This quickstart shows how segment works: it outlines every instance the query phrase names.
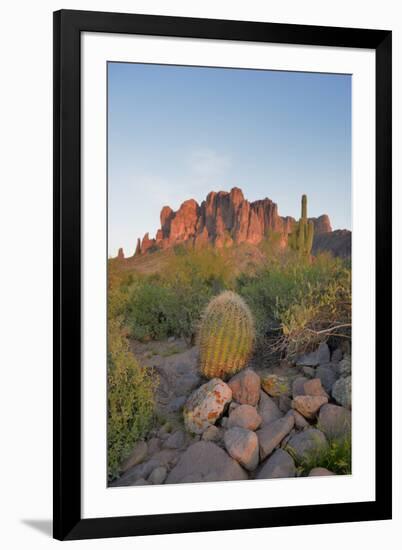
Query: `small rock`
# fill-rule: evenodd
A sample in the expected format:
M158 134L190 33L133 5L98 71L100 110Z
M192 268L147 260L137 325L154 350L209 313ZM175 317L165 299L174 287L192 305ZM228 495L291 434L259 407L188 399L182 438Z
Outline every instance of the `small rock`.
M308 380L307 378L303 377L298 377L293 381L292 388L292 394L293 398L294 398L300 395L305 395L304 390L304 385Z
M154 469L148 478L148 481L156 485L162 484L165 480L167 476L167 471L165 467L161 466Z
M304 383L304 392L306 396L321 396L328 397L328 396L321 384L321 380L318 378L314 378Z
M256 479L267 479L291 477L295 477L296 470L294 462L291 456L285 451L281 449L277 449L263 464L256 477Z
M122 472L126 472L129 469L139 464L144 461L147 456L148 452L148 447L146 441L140 441L136 443L127 459L123 463L121 468Z
M347 409L343 407L331 404L327 404L320 408L318 419L318 428L330 439L342 439L346 437L350 437L351 427L351 412Z
M132 483L132 486L135 486L148 485L151 483L143 478L139 478L141 479L138 479Z
M351 358L349 355L345 355L345 356L339 363L339 374L342 376L350 376L351 374Z
M258 403L260 395L260 384L261 386L260 378L252 369L245 369L240 372L231 378L228 384L232 391L234 400L241 404L248 404L254 406Z
M292 407L305 417L310 419L314 418L316 414L322 405L328 403L328 398L323 396L311 396L304 395L295 397L292 403Z
M297 411L293 409L293 413L295 421L295 426L297 430L302 430L309 427L310 425L308 421Z
M319 476L330 476L337 475L325 468L319 467L315 467L317 468L314 468L309 472L308 477Z
M182 455L177 464L168 475L166 483L170 484L175 483L197 482L208 481L224 481L248 479L248 476L244 469L222 449L214 443L207 441L200 441L188 447Z
M319 430L314 428L310 428L295 434L290 440L287 447L300 461L307 457L306 455L319 453L327 448L328 444L324 434Z
M330 392L333 385L338 377L338 370L331 365L333 364L329 364L325 365L320 365L316 370L316 377L320 379L322 385L328 394Z
M178 430L170 435L164 444L164 447L174 449L179 449L185 445L186 439L184 432L182 430Z
M261 424L262 420L261 416L257 413L256 409L250 405L244 404L245 405L240 405L233 410L230 415L228 420L227 427L230 428L237 426L245 429L255 431Z
M204 432L210 425L214 424L221 415L227 403L231 402L232 396L232 392L229 386L224 382L218 378L214 378L201 386L192 394L187 401L183 410L184 420L187 430L193 433L200 434Z
M281 442L292 429L294 425L294 415L289 415L274 421L260 429L257 433L260 449L260 457L263 461Z
M268 396L265 392L261 391L261 396L260 401L258 407L258 413L262 419L262 424L265 425L270 423L282 417L283 416L280 410L272 398Z
M261 384L262 388L269 396L274 397L278 397L281 395L290 395L290 389L288 381L286 378L279 376L275 374L270 374L265 376L261 380Z
M331 362L335 362L336 363L342 360L343 356L343 353L341 349L339 348L337 348L332 352L331 357Z
M252 471L257 467L259 459L259 450L258 437L253 431L236 426L227 430L224 435L224 440L225 446L229 454L243 466L248 470Z
M298 366L308 366L315 367L321 364L330 362L330 351L328 345L325 343L321 343L315 351L307 354L303 355L297 359L296 364Z
M315 367L305 366L301 368L303 373L307 378L314 378L315 376Z
M332 388L332 395L336 402L346 408L351 409L351 376L345 376L347 377L342 377L338 379L335 383Z
M217 427L218 426L212 425L206 429L202 435L202 439L206 441L218 441L221 439L222 435L222 430Z

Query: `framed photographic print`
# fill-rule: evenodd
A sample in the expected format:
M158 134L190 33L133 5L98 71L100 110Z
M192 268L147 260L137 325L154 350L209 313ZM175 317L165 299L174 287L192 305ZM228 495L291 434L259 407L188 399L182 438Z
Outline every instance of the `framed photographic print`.
M54 536L59 540L388 519L391 514L391 31L61 10L54 15Z

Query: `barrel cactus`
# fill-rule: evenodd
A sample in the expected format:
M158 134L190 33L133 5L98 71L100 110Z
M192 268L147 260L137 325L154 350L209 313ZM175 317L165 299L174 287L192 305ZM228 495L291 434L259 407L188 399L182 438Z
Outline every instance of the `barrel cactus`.
M201 320L198 335L198 340L200 352L200 371L207 378L225 378L236 373L244 368L252 353L255 337L254 323L252 313L243 299L235 293L230 291L225 291L210 301Z

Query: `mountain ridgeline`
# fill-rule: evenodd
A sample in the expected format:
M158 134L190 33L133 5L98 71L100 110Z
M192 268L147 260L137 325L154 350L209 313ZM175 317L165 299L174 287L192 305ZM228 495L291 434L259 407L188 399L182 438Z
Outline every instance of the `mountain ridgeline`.
M280 246L284 248L288 246L315 254L320 251L330 251L336 256L348 258L351 252L351 232L347 230L332 231L330 220L326 213L316 218L307 218L307 196L302 196L302 214L299 222L290 216L285 217L278 215L278 205L268 198L251 202L244 198L242 190L235 187L229 192L222 191L209 193L206 198L200 205L193 199L185 200L177 211L173 211L169 206L164 206L160 213L161 226L156 233L155 238L150 238L149 233L145 234L141 241L138 237L134 257L141 256L157 251L184 244L197 248L210 245L216 248L230 247L242 243L257 245L270 234L278 234ZM118 258L124 259L124 253L120 248Z

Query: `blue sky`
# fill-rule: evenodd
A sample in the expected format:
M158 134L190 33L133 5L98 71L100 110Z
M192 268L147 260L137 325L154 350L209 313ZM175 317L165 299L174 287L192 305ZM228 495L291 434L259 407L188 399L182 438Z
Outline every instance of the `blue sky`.
M159 216L162 207L167 204L176 210L185 199L194 198L200 203L210 191L229 190L235 186L240 187L247 199L253 200L269 197L278 204L279 214L299 217L301 194L308 194L309 216L329 215L334 229L351 227L351 76L345 75L268 71L119 63L108 63L108 182L109 204L109 255L114 256L121 245L128 256L133 253L137 238L148 232L153 236L160 225Z

